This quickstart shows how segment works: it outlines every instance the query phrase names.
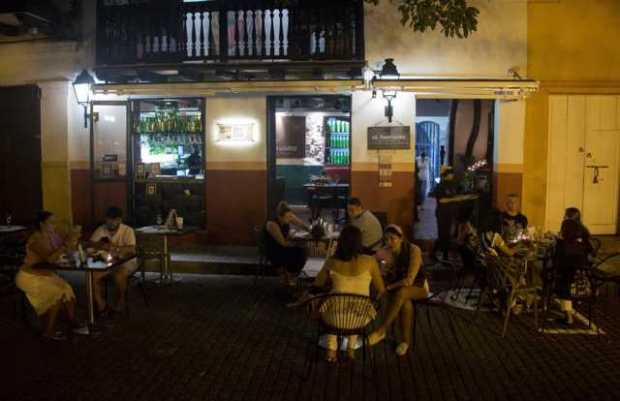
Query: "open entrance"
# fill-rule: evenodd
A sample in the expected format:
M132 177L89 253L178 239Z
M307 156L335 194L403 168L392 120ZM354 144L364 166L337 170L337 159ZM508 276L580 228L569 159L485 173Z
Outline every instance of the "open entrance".
M441 172L448 166L452 167L458 192L476 194L475 212L483 207L491 207L492 179L495 101L491 100L469 99L418 99L416 103L416 186L417 220L414 231L416 239L434 239L438 238L437 203L434 192L441 179Z
M350 192L351 138L351 107L350 96L287 96L269 98L268 118L270 123L268 151L269 169L269 214L273 213L276 205L281 201L286 201L300 218L310 221L321 217L329 221L345 219L346 213L346 204Z

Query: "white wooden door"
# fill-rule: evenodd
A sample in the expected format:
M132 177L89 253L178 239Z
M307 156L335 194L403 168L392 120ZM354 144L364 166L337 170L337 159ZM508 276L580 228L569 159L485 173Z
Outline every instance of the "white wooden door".
M576 207L582 210L584 222L594 234L615 234L617 229L619 172L620 96L565 96L549 96L549 127L546 214L546 228L555 231L559 230L565 207Z
M618 186L618 136L620 132L618 125L617 106L618 98L613 96L589 96L586 101L586 119L583 198L583 221L593 234L615 234L617 230Z

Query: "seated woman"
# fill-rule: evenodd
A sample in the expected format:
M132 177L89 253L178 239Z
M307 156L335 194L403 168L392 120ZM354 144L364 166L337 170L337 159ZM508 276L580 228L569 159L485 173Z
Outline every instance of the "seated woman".
M308 231L310 230L291 210L285 202L280 202L277 207L276 212L276 219L267 222L264 229L265 248L266 256L272 265L279 270L283 282L288 285L296 285L292 280L291 275L297 276L304 267L307 259L306 250L296 245L289 240L290 225L292 224L302 228Z
M55 330L58 313L64 309L75 334L88 334L88 328L77 324L75 317L75 295L72 287L52 270L37 268L39 264L56 262L68 251L76 246L77 238L73 237L63 238L56 232L54 215L46 210L38 213L36 220L36 231L32 234L27 243L25 260L16 277L16 284L26 295L38 316L42 317L44 326L43 337L55 340L61 340L65 338L63 333Z
M577 220L571 219L567 219L563 221L561 228L560 238L557 242L554 263L557 276L555 291L559 299L561 309L565 314L565 318L564 323L571 325L573 322L573 312L571 297L571 288L574 281L577 270L584 268L588 261L588 256L592 251L592 247L588 239L589 235L587 231Z
M370 345L374 345L385 338L387 328L398 318L400 318L400 328L401 340L396 349L396 353L401 357L406 354L411 343L411 336L414 311L412 301L427 298L430 290L422 266L422 254L420 248L412 244L404 238L403 231L399 226L391 224L385 228L385 240L387 244L391 261L389 265L386 281L389 283L386 288L391 295L385 318L381 325L370 335L369 340Z
M376 259L362 254L362 233L357 227L347 226L341 232L334 256L326 260L314 283L314 287L322 288L326 287L327 283L331 281L331 293L342 293L369 296L371 282L379 296L385 291L384 283ZM338 344L335 336L329 335L327 341L327 354L326 359L331 362L337 359ZM357 342L357 336L349 336L347 353L350 358L354 357L354 347ZM329 320L329 303L322 308L321 312L325 314L324 319ZM375 312L373 308L368 317L368 323L374 318ZM340 317L335 324L348 320Z

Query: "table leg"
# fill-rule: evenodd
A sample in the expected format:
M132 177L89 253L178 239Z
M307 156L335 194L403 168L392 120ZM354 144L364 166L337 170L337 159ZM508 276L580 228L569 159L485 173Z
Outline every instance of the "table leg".
M87 271L86 274L87 301L88 303L88 314L89 324L91 327L95 325L94 308L94 296L93 291L94 293L93 272L91 271Z
M164 275L163 280L168 280L169 278L169 258L170 260L169 254L168 243L168 239L167 235L164 235L163 238L164 268Z

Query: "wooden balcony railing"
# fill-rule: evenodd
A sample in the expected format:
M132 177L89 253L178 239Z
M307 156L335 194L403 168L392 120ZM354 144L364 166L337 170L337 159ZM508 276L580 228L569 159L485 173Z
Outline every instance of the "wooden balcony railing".
M363 5L361 0L326 1L322 0L291 0L285 8L276 0L252 1L218 0L185 3L180 0L99 0L97 22L97 66L104 66L191 62L202 61L224 63L239 61L269 62L274 61L313 61L318 60L341 61L360 61L364 60L363 19Z

